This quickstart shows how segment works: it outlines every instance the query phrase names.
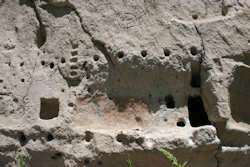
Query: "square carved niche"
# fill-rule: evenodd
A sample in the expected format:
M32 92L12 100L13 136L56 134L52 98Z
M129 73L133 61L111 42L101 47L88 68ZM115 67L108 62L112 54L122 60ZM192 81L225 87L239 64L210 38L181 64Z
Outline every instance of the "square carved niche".
M52 118L58 117L59 111L59 99L57 98L41 98L40 101L40 119L48 120L50 119L54 119Z

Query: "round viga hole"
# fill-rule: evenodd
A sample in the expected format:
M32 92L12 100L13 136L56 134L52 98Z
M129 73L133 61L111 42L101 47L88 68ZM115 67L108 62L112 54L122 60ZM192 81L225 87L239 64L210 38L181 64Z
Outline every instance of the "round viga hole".
M124 52L123 51L119 51L117 55L118 55L118 59L119 57L120 59L124 57Z
M193 55L196 55L198 52L196 47L192 46L190 49L190 53Z
M21 79L21 82L25 82L25 79Z
M99 60L99 56L98 55L94 55L93 59L95 60L93 61L98 61Z
M184 119L179 119L176 124L178 127L185 127L186 124Z
M21 68L24 64L24 62L21 62L20 64Z
M41 61L41 65L44 66L45 65L45 61Z
M144 57L148 56L147 55L147 51L146 50L142 50L141 52L141 56Z
M53 69L54 67L54 63L52 61L50 64L50 68Z
M169 49L165 48L164 49L164 54L166 57L170 56L170 52L171 53Z
M48 142L53 140L54 138L52 134L48 134L46 139L47 139Z
M199 19L198 18L198 16L199 15L196 14L192 15L192 18L195 20Z

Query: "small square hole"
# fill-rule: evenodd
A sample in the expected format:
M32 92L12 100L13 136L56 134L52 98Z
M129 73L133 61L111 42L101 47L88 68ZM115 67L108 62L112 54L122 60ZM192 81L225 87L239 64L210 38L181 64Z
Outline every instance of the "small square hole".
M40 101L40 119L42 119L47 120L52 119L56 117L58 117L59 109L59 99L55 98L41 98Z

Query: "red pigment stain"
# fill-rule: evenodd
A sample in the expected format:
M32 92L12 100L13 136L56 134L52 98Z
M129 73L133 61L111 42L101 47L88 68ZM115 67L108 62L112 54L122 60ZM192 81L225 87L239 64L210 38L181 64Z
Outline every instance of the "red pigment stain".
M98 106L96 110L96 112L100 113L100 118L104 125L116 126L116 124L120 124L121 123L131 125L135 125L139 123L142 123L142 118L147 117L149 114L147 106L142 100L130 98L114 98L114 100L110 100L107 96L100 96L102 97L97 97L89 101L89 99L85 98L79 98L77 99L79 103L80 104L84 104L84 105L92 102Z

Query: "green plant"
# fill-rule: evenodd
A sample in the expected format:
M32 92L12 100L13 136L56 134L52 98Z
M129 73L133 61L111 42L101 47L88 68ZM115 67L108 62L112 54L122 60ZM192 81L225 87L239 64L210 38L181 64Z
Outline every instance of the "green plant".
M24 161L22 156L20 155L18 156L20 167L24 167Z
M165 155L172 163L172 165L174 165L176 167L185 167L187 164L187 162L185 162L182 164L180 164L175 156L169 152L164 149L158 149L158 151L159 151Z
M128 167L132 167L132 163L130 159L130 155L128 153L128 157L127 164L128 162Z

